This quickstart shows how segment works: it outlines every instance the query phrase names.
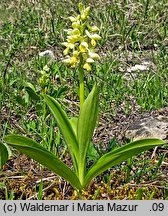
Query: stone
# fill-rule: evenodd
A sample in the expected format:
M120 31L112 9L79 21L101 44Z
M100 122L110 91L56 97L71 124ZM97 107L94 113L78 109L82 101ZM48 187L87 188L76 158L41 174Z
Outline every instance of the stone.
M124 79L128 81L134 81L136 79L140 79L140 78L142 74L148 72L146 71L151 71L155 72L156 70L156 65L151 61L142 61L141 64L135 64L134 66L128 67L127 67L126 71L123 76Z
M137 140L145 138L157 138L168 141L168 116L160 115L157 116L149 116L143 117L138 120L137 120L130 125L127 130L125 134L125 137L134 141Z
M49 50L45 50L45 51L39 53L39 56L42 57L47 57L54 58L54 55L53 51Z

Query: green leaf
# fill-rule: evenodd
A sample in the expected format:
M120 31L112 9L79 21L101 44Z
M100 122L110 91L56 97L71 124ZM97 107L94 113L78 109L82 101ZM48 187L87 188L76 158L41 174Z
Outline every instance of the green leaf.
M77 130L78 118L77 117L73 117L69 120L70 122L72 127L75 134L76 136L77 134Z
M62 108L61 107L59 103L53 98L47 95L44 95L44 98L46 103L50 109L52 113L55 118L58 125L63 135L65 141L68 147L72 157L74 165L77 167L75 159L77 160L78 160L78 151L79 151L77 139L73 129L69 120L66 114ZM75 158L74 157L75 155Z
M123 146L111 151L112 152L107 153L104 155L91 167L86 176L85 181L83 186L86 187L92 179L98 175L111 167L121 163L129 158L146 150L148 150L154 147L165 144L165 142L161 140L157 139L142 139L144 140L140 140L129 143Z
M80 177L81 183L85 173L85 163L87 150L93 134L95 128L98 112L98 91L96 85L95 85L90 93L86 99L83 105L78 119L77 132L77 137L79 145L80 162L79 167Z
M25 89L29 95L32 100L37 101L41 98L37 95L37 94L34 87L31 83L26 82L25 85Z
M0 171L2 169L3 165L7 162L8 158L8 152L7 148L4 144L0 142Z
M80 189L81 187L81 185L78 178L74 172L65 164L58 158L53 154L37 143L33 140L29 138L23 137L25 136L15 135L9 135L4 138L4 139L8 144L20 151L20 152L25 154L38 162L65 179L71 183L74 188Z

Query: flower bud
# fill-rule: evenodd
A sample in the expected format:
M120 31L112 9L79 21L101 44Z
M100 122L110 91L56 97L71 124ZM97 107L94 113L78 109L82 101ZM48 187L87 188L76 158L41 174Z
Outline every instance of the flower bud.
M92 46L95 47L96 45L96 41L92 39L91 42Z
M71 22L75 22L80 19L80 18L79 14L77 17L70 16L69 18Z
M92 33L91 38L95 40L100 40L102 38L97 34L93 34Z
M100 58L98 54L90 51L89 53L89 57L95 60L99 60Z
M84 4L80 3L78 5L79 12L81 13L83 10L83 5Z
M91 58L87 58L86 62L89 63L93 63L95 61Z
M81 19L84 20L86 20L88 18L90 11L90 7L87 7L86 9L82 11L81 15Z
M99 28L96 26L91 26L90 29L90 31L94 32L99 31Z

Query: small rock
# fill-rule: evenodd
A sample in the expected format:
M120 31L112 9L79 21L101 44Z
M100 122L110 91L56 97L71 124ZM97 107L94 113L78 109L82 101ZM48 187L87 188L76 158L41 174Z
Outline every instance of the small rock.
M145 72L150 70L152 71L156 71L156 65L151 61L149 61L145 60L147 61L142 61L142 63L140 64L136 64L133 66L129 67L126 69L126 73L124 74L123 78L128 81L132 81L136 79L139 79L141 74L145 73Z
M127 68L127 72L131 72L135 71L140 70L140 71L149 70L149 68L147 64L141 64L143 65L135 64L137 65L130 67L132 68ZM145 63L146 63L146 62L145 61Z
M158 138L164 140L168 140L168 118L167 116L159 115L158 116L154 116L144 117L139 120L136 121L132 124L131 124L126 132L125 137L128 139L133 139L134 141L137 140L145 138Z
M54 54L53 51L49 50L45 50L47 51L40 52L39 55L41 57L47 57L54 58Z

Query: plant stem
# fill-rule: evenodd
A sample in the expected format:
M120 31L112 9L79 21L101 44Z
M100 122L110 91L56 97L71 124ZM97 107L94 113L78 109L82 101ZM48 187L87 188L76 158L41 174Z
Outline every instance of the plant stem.
M81 111L84 101L84 75L83 62L83 58L81 54L80 58L79 69L79 79L80 83L79 90L80 106L80 111ZM78 169L79 179L82 186L84 179L85 165L83 164L82 155L80 155L79 162L79 171ZM80 146L79 147L80 149Z
M82 186L84 184L84 180L85 168L85 163L83 164L82 154L81 156L80 154L79 168L78 172L79 170L79 179Z
M79 95L80 99L80 111L82 107L84 102L84 70L82 66L83 66L83 59L81 55L80 59L79 70L79 75L80 87L79 91L80 91Z
M82 190L78 190L77 192L78 194L78 198L81 200L85 199L83 197Z

